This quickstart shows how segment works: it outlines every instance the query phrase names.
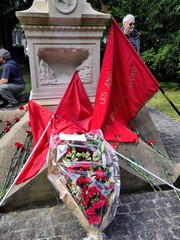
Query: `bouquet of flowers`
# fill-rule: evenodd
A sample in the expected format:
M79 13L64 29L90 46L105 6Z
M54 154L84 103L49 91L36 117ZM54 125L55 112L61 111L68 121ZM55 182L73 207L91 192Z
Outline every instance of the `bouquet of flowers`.
M120 187L120 181L118 159L114 149L103 138L101 131L95 131L80 135L76 134L58 134L54 133L51 135L50 148L47 160L48 166L48 177L59 194L61 199L65 202L67 206L78 218L81 224L88 233L87 239L95 240L105 239L106 237L102 231L107 227L114 217L115 215L119 199Z

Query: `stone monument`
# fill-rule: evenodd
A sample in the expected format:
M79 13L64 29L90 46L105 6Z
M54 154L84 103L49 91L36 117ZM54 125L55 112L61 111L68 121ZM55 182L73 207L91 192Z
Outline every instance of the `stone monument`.
M100 43L105 27L105 23L110 17L110 15L95 11L86 0L69 0L65 1L55 0L35 0L30 8L16 13L17 17L23 26L27 40L32 86L31 99L43 105L57 105L60 99L63 95L68 85L75 70L78 70L80 77L90 101L93 102L94 100L100 68Z
M27 39L32 87L31 95L31 99L37 102L41 105L51 108L57 106L65 91L73 75L75 70L79 71L80 78L91 102L93 103L100 71L100 42L105 28L105 24L111 15L95 11L86 0L34 0L32 5L28 10L17 12L16 14L23 27ZM163 179L167 181L162 164L165 164L172 178L172 182L175 182L178 176L174 172L175 166L165 158L166 152L164 146L150 117L146 107L144 107L137 115L135 120L139 131L146 137L150 139L154 139L160 150L163 154L159 154L140 139L138 145L130 144L118 144L118 151L122 153L127 157L131 158L132 156L138 160L139 164ZM26 207L30 204L34 205L38 204L56 202L55 195L50 184L47 179L47 172L46 169L8 198L7 203L10 202L9 208L16 208L18 205ZM149 185L144 179L141 174L134 170L127 164L120 160L119 163L121 171L122 191L136 191L146 189ZM8 163L7 158L0 159L1 166L0 177L3 179L2 175L8 167ZM13 146L6 141L6 146ZM162 181L157 183L161 185Z

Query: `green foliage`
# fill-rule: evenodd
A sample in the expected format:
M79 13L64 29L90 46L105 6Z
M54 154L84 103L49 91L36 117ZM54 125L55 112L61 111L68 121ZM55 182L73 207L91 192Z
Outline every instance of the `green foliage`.
M110 13L118 23L122 27L122 20L124 16L130 13L136 17L136 25L137 29L141 32L141 56L150 69L151 71L158 81L171 82L180 82L180 58L179 54L180 44L180 21L179 23L180 15L180 6L178 0L139 0L135 1L131 0L111 0L101 1L95 0L97 1L89 1L97 10L101 11L101 6L100 2L109 5Z
M169 42L166 38L166 41L160 45L158 49L155 49L155 47L153 47L149 50L143 52L141 55L146 64L148 65L152 72L156 77L159 81L163 81L167 82L172 81L179 82L180 78L179 73L180 62L179 51L180 31L179 31L176 37L176 34L169 34Z
M0 16L5 16L13 14L14 16L15 11L17 11L25 9L31 6L33 1L34 0L1 0Z

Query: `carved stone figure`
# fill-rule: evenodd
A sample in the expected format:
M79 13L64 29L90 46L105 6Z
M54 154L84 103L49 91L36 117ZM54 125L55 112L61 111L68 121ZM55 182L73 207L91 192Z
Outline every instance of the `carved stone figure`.
M92 82L93 74L93 63L92 54L89 54L88 58L83 61L76 69L79 73L80 78L83 83L90 83Z
M54 76L54 72L53 71L46 62L42 59L41 58L39 72L40 85L46 85L57 84L57 80Z

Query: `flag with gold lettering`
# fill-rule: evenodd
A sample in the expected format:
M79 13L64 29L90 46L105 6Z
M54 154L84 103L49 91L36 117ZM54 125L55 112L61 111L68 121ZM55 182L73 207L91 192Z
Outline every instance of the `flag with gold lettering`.
M159 84L145 64L130 43L115 20L112 20L108 40L106 47L99 80L95 101L93 115L91 125L91 129L102 129L105 139L110 141L137 142L138 140L137 136L128 127L128 125L133 119L141 108L159 88Z

